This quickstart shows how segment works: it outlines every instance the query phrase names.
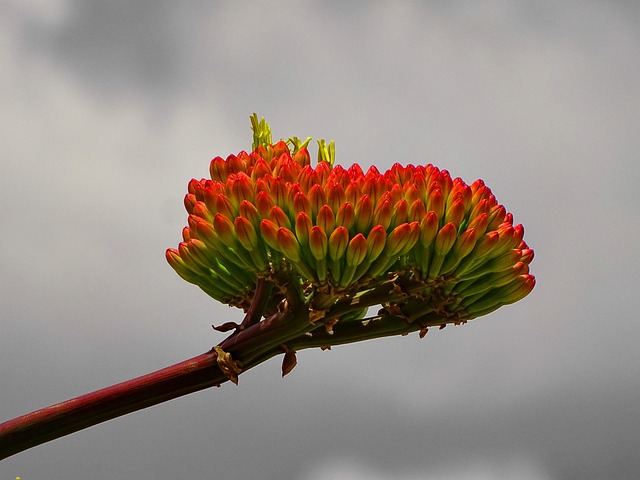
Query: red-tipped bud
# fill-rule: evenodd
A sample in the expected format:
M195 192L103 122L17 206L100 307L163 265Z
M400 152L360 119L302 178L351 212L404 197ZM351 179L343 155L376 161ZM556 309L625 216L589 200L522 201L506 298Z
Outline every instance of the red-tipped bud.
M513 214L511 213L506 213L505 215L504 222L511 224L513 224Z
M300 246L294 234L287 228L282 227L278 229L276 236L279 247L279 249L290 261L297 262L300 260Z
M496 231L499 235L499 239L494 249L494 254L499 254L510 249L515 249L519 244L522 237L518 238L515 228L509 224L505 224Z
M320 209L317 216L316 224L326 232L333 232L335 225L335 220L333 212L331 208L327 205L323 205Z
M407 201L403 198L402 198L396 202L393 208L392 217L392 225L398 225L407 222L408 214L408 205Z
M256 207L251 203L247 201L244 201L240 204L239 213L240 216L247 219L255 228L257 228L261 219L258 211Z
M194 206L193 210L193 214L198 217L206 221L210 222L213 220L213 216L206 206L203 201L197 201Z
M214 228L217 234L222 240L225 243L231 247L235 242L235 231L234 226L231 220L222 214L218 213L214 218L213 221Z
M280 178L285 182L289 183L293 183L297 176L297 169L298 165L292 162L287 154L283 154L278 158L272 161L274 175Z
M311 229L309 239L309 247L311 252L313 256L316 260L322 260L326 259L328 250L328 241L327 236L324 230L317 226L313 226Z
M293 205L295 213L306 212L311 212L311 205L308 198L304 193L300 191L295 194L293 201Z
M188 187L187 189L189 194L191 194L195 196L197 200L201 200L201 198L199 198L200 193L202 189L202 184L207 180L203 179L199 181L195 179L191 179L188 183Z
M345 198L344 202L347 203L355 204L362 194L361 189L357 182L352 180L345 189Z
M423 218L420 223L420 241L423 247L429 247L433 242L438 232L438 218L434 211L429 211Z
M279 206L275 205L271 210L269 214L269 218L279 227L291 228L290 220L283 210Z
M472 204L478 204L482 199L486 199L491 193L490 189L486 188L484 181L479 179L472 183L470 187L472 192Z
M309 152L306 147L302 147L295 153L292 160L302 167L305 167L310 165L310 157Z
M367 259L371 262L378 258L384 249L386 242L387 235L385 227L381 225L377 225L372 228L367 238Z
M354 237L352 238L348 245L346 253L346 261L347 265L352 266L357 266L361 264L366 257L367 251L367 242L365 237L360 232Z
M356 231L363 232L368 231L370 227L372 221L373 215L373 204L369 196L365 194L358 201L355 207L355 225Z
M270 195L275 205L284 205L287 200L287 186L285 181L281 177L277 176L271 179L270 191Z
M347 230L351 229L355 221L355 214L353 206L351 203L344 203L340 208L336 216L336 224L342 226Z
M413 183L406 182L403 187L405 200L407 201L409 205L412 205L416 200L421 199L421 193L417 186Z
M501 205L497 205L492 207L490 211L488 221L488 225L487 230L494 230L498 228L504 221L506 213L505 207Z
M306 212L301 212L296 216L296 221L295 230L296 236L301 245L307 245L309 242L310 233L313 226L312 222L309 216Z
M253 201L253 181L245 173L241 172L228 178L227 184L230 191L230 199L234 205L238 206L244 200Z
M468 255L473 249L475 245L478 235L476 229L470 228L463 232L458 238L454 244L453 251L458 259L459 260Z
M245 165L240 158L240 154L237 158L235 155L229 155L226 160L226 168L227 176L240 172L245 170Z
M228 218L234 218L236 215L236 208L228 197L222 194L219 194L216 199L216 212L224 215Z
M514 227L513 240L514 244L514 248L516 248L520 245L523 240L524 234L524 228L522 224L519 224Z
M254 182L259 179L268 175L273 175L272 170L267 162L263 158L259 158L256 162L251 172L251 178Z
M404 254L415 245L419 236L419 225L415 222L411 224L405 223L398 226L388 235L385 250L385 255L389 258Z
M320 183L317 175L314 169L310 165L306 165L302 170L297 180L301 187L304 192L308 192L313 185Z
M479 259L485 256L497 245L499 238L499 234L495 231L491 231L482 236L476 243L473 252L474 257Z
M216 181L225 182L228 176L226 168L226 164L225 160L218 156L211 160L210 169L209 168L211 178Z
M309 200L311 207L310 211L312 215L316 215L317 213L324 204L326 204L326 199L325 195L324 190L321 185L317 184L311 187L308 194Z
M408 221L413 222L421 222L425 216L427 212L423 202L419 199L415 199L411 204L409 208L408 215Z
M204 241L210 244L215 245L219 240L217 233L216 233L212 224L203 220L195 215L190 215L188 219L190 229L194 231L191 234Z
M260 191L257 195L256 200L257 208L259 215L263 218L269 217L270 212L274 205L273 201L270 195L265 191Z
M197 201L197 199L195 195L190 193L185 196L184 201L184 206L188 213L192 214L194 210L194 207Z
M468 228L471 229L475 229L478 233L479 236L483 235L486 231L488 224L488 213L482 213L476 217L469 223Z
M344 255L349 241L349 234L347 228L341 225L336 228L333 232L329 238L329 255L332 260L337 260L341 259Z
M373 223L377 225L382 225L385 229L389 228L391 223L392 213L392 203L390 199L383 197L378 203L374 212L374 216Z
M522 249L521 262L522 262L528 265L533 260L534 256L534 251L531 249Z
M437 181L440 185L443 197L446 199L450 192L453 187L453 181L448 171L446 169L440 171L437 177Z
M483 214L487 214L488 216L489 211L489 207L487 199L481 199L473 208L469 216L470 221L474 221L477 217Z
M377 201L386 189L386 186L383 178L368 173L363 184L362 183L361 190L362 194L369 196L372 201ZM377 169L374 171L377 172Z
M449 222L442 227L436 236L434 246L436 254L443 256L447 254L451 249L455 243L456 240L457 230L456 226L453 223Z
M267 219L263 219L260 224L260 230L262 237L270 248L274 250L279 251L279 246L277 238L278 226L272 221Z
M333 211L338 211L338 210L344 201L345 197L345 193L344 189L341 184L337 183L331 183L327 189L327 203Z
M428 211L433 211L437 216L439 220L444 212L444 200L442 192L439 188L435 188L430 194L428 199L427 208Z
M234 228L236 236L241 244L246 250L251 251L258 247L258 238L255 229L251 223L246 219L242 217L237 217L234 222Z
M328 181L329 176L331 175L332 169L331 165L326 161L320 161L316 166L315 171L318 179L318 183L322 185L326 185Z
M458 227L462 221L464 217L465 213L464 200L461 198L457 198L453 203L447 210L446 212L444 221L447 223L451 223Z
M285 141L281 140L279 141L273 145L273 155L274 157L278 157L284 154L290 155L289 154L289 149Z

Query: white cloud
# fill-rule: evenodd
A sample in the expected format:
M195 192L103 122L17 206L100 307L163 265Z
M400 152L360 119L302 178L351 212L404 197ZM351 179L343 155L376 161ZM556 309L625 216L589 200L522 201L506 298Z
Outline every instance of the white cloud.
M327 458L311 468L300 480L442 480L510 480L516 478L520 480L552 480L549 476L543 473L543 469L531 462L520 458L496 458L486 461L459 458L455 467L442 468L438 465L433 468L425 467L419 472L408 472L397 466L384 474L377 469L372 469L363 464L352 459L343 459Z

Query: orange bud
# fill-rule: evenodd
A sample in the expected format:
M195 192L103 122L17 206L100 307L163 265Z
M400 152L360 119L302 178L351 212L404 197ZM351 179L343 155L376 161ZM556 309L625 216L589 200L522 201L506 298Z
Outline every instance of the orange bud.
M306 212L300 212L296 218L295 230L296 236L301 245L307 246L309 242L310 233L313 226L312 222L309 216Z
M453 223L449 222L442 227L436 236L434 244L436 254L443 256L447 254L451 249L455 243L456 239L457 229Z
M360 232L364 232L369 230L373 216L373 204L369 196L365 194L360 198L356 204L355 209L355 225L356 231Z
M218 156L211 160L210 165L210 170L209 168L211 178L216 181L225 182L228 176L226 168L226 164L225 160Z
M367 251L367 242L364 236L360 232L354 237L352 238L348 245L346 252L346 261L347 265L353 266L357 266L363 262L366 257Z
M233 246L235 243L235 231L234 226L231 220L222 214L219 213L214 216L213 223L214 227L217 234L222 240L225 243L229 246Z
M320 209L317 215L316 224L326 232L330 234L334 230L335 226L335 220L333 212L329 205L323 205Z
M328 249L330 258L335 261L341 259L344 255L346 251L348 245L349 239L349 235L348 230L344 226L340 225L334 231L329 238L329 244Z
M326 259L327 254L328 250L328 243L327 236L324 230L317 226L312 226L309 237L309 247L311 252L313 256L316 260L322 260Z
M288 217L285 213L280 207L276 205L271 210L269 214L269 218L279 227L291 228L291 223Z
M345 193L344 189L341 184L337 183L333 183L327 186L327 203L333 211L337 211L344 201L345 197Z
M430 211L423 218L420 224L420 229L421 233L420 237L420 241L423 247L429 247L433 242L438 232L438 218L434 211Z
M277 232L279 227L272 220L265 219L260 222L260 230L262 237L270 248L276 251L279 251L279 246L277 238Z
M386 230L382 225L377 225L371 229L367 238L367 261L373 262L381 254L384 249L386 243L386 239L387 235Z
M355 221L355 214L354 209L352 204L347 202L342 205L338 211L336 218L336 224L342 226L347 230L351 229Z
M392 213L392 203L390 199L383 196L378 203L374 212L373 223L377 225L382 225L385 229L389 228L391 223Z
M265 218L269 217L271 209L275 206L269 194L265 191L260 191L257 195L256 199L257 209L260 217Z
M287 228L282 227L277 230L276 238L278 243L279 249L287 258L289 261L296 262L300 261L300 246L294 234Z
M415 199L411 204L409 208L408 215L408 221L413 222L421 222L425 216L427 212L423 202L419 199Z
M246 219L242 217L237 217L234 222L234 228L236 235L239 241L246 250L251 251L258 247L258 240L256 232L252 224Z

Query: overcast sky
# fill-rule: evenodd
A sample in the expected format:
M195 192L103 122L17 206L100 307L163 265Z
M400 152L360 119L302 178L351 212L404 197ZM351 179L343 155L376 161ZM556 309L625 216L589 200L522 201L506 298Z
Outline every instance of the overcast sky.
M537 254L531 268L539 283L527 299L463 326L430 332L423 341L415 335L298 354L298 368L281 380L279 358L241 375L239 386L228 384L123 417L16 455L0 464L0 479L170 479L185 478L303 480L497 480L636 479L640 468L640 336L638 279L640 108L640 9L634 1L204 2L65 0L4 0L0 10L0 421L194 357L222 339L209 325L239 319L240 312L217 304L195 287L181 280L164 261L164 249L177 246L187 216L182 203L188 180L206 176L210 158L251 148L250 113L266 116L276 135L335 139L338 163L388 168L394 163L434 163L469 182L482 177L525 230L525 239Z

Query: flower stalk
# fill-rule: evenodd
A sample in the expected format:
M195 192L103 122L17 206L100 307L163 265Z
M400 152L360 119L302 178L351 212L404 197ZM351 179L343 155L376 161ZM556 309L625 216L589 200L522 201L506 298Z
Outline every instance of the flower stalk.
M297 364L296 352L308 348L323 348L417 331L422 339L430 328L461 324L524 298L535 286L535 278L528 272L534 253L523 240L524 231L480 179L470 185L433 166L395 165L383 174L373 166L365 173L357 163L347 168L335 164L335 143L319 140L318 164L312 167L307 147L311 139L292 138L273 143L270 125L254 114L251 118L253 133L252 151L210 161L210 179L190 180L184 202L189 217L178 248L166 250L166 259L178 275L217 300L244 310L242 322L228 322L212 328L230 335L206 353L164 369L13 419L0 425L0 459L48 441L128 413L226 382L237 383L239 374L275 356L283 354L282 375L288 374ZM378 307L377 313L365 319L370 307Z

